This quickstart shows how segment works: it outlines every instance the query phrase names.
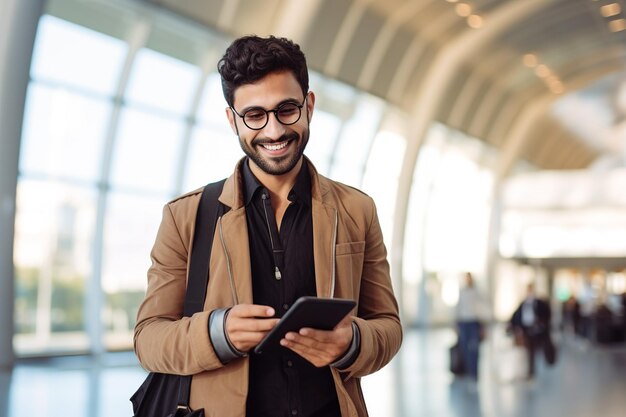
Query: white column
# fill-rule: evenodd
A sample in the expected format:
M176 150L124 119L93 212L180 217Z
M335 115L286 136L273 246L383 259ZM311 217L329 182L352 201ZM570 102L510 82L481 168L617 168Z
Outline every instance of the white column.
M25 1L21 0L5 0L0 3L0 369L11 369L14 362L14 354L12 342L14 329L14 272L13 253L16 189L21 131L26 92L29 79L29 71L34 40L39 19L43 9L44 0Z

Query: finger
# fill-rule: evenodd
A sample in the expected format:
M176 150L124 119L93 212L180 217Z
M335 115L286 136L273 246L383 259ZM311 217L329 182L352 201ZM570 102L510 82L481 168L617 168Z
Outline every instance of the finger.
M226 328L228 332L241 331L262 332L264 333L270 330L278 323L279 319L270 318L264 319L253 318L245 317L239 317L233 316L232 318L229 314L226 321Z
M262 318L269 318L274 316L275 312L273 308L268 306L251 304L239 304L232 307L229 312L229 315L233 315L237 317L244 318L246 317L253 318L257 317Z
M233 333L230 337L231 342L236 343L243 343L250 344L253 346L259 343L268 332L243 331L239 331Z
M331 333L329 332L317 331L313 329L301 329L299 333L293 332L288 332L283 339L290 345L295 346L300 346L302 350L311 351L325 351L334 345L333 339L328 337L318 338L320 337L314 337L311 333L319 334L317 332L326 333Z
M324 350L320 350L316 348L299 342L301 339L296 340L297 337L294 332L289 339L285 338L280 341L281 345L291 350L317 367L325 366L333 362L334 356Z
M237 349L244 351L248 351L259 343L265 336L275 325L278 321L278 319L241 319L232 321L234 322L227 325L226 331L230 341L234 344Z

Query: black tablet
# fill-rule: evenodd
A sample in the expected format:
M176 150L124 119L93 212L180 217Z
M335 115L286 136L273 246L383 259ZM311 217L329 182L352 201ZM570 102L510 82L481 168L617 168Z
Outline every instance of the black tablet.
M332 330L356 305L355 301L348 299L310 297L306 296L299 298L280 320L277 324L264 338L255 348L254 352L258 354L275 347L280 346L279 341L284 337L287 332L295 331L296 332L305 327L322 330Z

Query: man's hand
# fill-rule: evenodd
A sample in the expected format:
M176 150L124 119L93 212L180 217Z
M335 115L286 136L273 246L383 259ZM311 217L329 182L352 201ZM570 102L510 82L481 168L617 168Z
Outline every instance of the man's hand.
M266 334L275 326L279 319L273 317L275 313L273 308L267 306L248 304L239 304L231 308L228 313L225 326L227 337L236 349L243 352L248 352L258 344Z
M302 328L298 333L294 332L288 332L280 342L281 345L290 349L304 358L317 367L322 367L331 364L341 357L348 349L352 341L353 335L353 331L351 323L351 318L348 316L341 321L332 331L327 331L308 328Z

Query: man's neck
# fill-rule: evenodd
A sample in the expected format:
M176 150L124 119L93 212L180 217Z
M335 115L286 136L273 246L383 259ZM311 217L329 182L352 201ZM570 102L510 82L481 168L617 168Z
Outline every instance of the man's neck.
M281 175L272 175L265 172L256 165L250 161L250 168L252 172L262 185L267 188L272 199L287 200L289 193L294 186L303 163L303 158L301 158L291 171Z

